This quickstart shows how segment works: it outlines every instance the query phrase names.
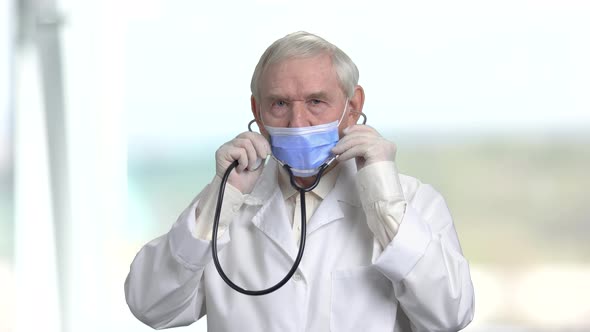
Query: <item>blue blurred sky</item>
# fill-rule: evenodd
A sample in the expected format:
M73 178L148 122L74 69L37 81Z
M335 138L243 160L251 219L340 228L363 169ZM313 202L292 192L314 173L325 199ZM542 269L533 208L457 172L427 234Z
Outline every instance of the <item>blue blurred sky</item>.
M291 31L304 30L316 33L338 45L354 59L361 71L360 83L365 87L367 98L365 108L370 123L385 131L424 132L554 130L587 127L590 123L590 26L590 3L579 1L502 1L486 2L460 1L392 2L367 1L361 5L351 1L282 1L232 2L150 1L145 5L130 6L126 15L135 18L125 22L125 61L129 139L142 141L153 136L181 142L206 136L228 136L244 130L251 117L249 109L249 80L258 58L269 43Z
M115 94L120 99L110 102L125 111L126 128L130 146L145 146L146 142L171 143L180 148L184 145L193 146L205 137L215 137L211 144L216 145L244 130L251 117L249 106L249 84L253 69L264 49L274 40L296 30L306 30L321 35L347 52L359 66L367 97L365 108L370 124L387 133L456 133L544 131L582 131L590 126L590 22L590 3L583 1L434 1L412 2L366 1L361 4L351 1L298 1L278 0L201 2L182 0L85 1L63 0L61 4L66 22L64 29L64 50L66 64L66 81L75 82L67 87L71 112L80 113L96 107L94 100ZM10 68L10 63L4 52L0 52L0 68ZM4 112L8 89L0 88ZM6 87L7 75L3 75L0 87ZM5 127L7 118L3 111L2 122Z

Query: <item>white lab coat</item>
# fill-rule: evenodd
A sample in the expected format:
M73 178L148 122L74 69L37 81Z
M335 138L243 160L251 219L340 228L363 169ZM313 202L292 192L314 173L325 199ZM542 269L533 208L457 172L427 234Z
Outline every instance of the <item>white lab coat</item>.
M452 220L442 196L431 187L407 176L399 175L408 206L397 235L385 249L381 248L368 227L355 184L356 167L353 160L344 163L334 187L307 223L307 240L304 256L296 274L284 287L269 295L253 297L238 293L225 284L219 276L211 259L210 242L194 238L189 229L195 219L194 212L199 196L182 214L168 233L146 244L136 256L125 284L126 298L132 313L143 322L157 329L191 324L207 313L209 331L430 331L459 331L473 319L474 295L467 262L463 256ZM271 161L265 168L255 188L219 242L219 259L227 275L237 284L246 289L264 289L278 282L292 266L297 252L297 246L277 181L277 166Z

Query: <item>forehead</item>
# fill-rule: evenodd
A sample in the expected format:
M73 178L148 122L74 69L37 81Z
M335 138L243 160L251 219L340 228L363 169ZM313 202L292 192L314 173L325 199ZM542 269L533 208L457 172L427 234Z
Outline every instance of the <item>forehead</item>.
M260 92L262 99L266 96L273 95L283 96L291 98L304 98L308 95L320 92L336 95L342 93L337 74L332 64L331 57L327 54L322 54L313 57L297 58L289 58L276 63L270 64L264 71L261 77L260 84Z

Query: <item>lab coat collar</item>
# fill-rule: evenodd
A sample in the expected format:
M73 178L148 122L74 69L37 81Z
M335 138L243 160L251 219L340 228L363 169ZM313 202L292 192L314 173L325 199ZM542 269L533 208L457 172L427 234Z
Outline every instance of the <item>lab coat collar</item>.
M260 206L251 221L256 227L276 244L293 262L297 254L297 249L296 244L293 238L289 220L281 191L278 185L278 168L279 166L275 160L271 159L266 165L260 177L251 194L247 196L244 202L247 205L256 206Z
M325 225L334 221L342 219L344 216L343 210L340 204L343 203L360 208L361 205L355 180L357 170L354 160L349 160L338 166L340 169L334 188L330 191L314 213L308 223L307 231L308 235Z
M316 188L314 188L311 192L322 200L324 200L328 194L332 191L336 182L340 169L340 165L336 164L330 171L325 172ZM299 194L297 190L291 185L290 181L290 177L287 171L283 167L278 167L278 183L284 198L287 199L295 195Z
M354 206L360 206L360 200L356 186L355 179L357 170L356 165L354 160L350 160L340 163L338 177L333 189L322 199L326 200L332 196L333 200L341 201ZM250 205L263 205L268 202L275 190L280 189L278 184L279 166L277 162L272 158L270 158L251 194L246 197L245 204Z
M253 190L245 199L244 203L248 205L264 205L265 201L267 203L270 198L278 188L278 163L272 158L268 158L270 159L264 167L263 171L258 180Z
M252 219L252 223L264 233L281 248L294 261L296 257L298 247L293 237L291 226L285 207L283 195L278 184L278 164L272 158L266 166L253 191L245 200L245 204L261 206ZM353 159L342 164L334 189L330 191L307 224L307 236L326 224L342 219L344 215L340 202L355 206L360 207L360 201L355 181L356 171L356 166Z

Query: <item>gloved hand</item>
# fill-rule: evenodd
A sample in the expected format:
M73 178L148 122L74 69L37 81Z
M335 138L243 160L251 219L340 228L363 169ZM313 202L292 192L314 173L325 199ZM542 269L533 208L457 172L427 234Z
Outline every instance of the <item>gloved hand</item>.
M372 127L365 125L355 125L348 128L343 131L344 135L332 150L333 153L339 155L338 160L343 161L356 157L357 170L361 170L364 167L373 163L381 161L395 161L397 147L394 143L389 141L384 138Z
M221 179L229 166L234 160L238 160L239 164L231 173L228 179L228 183L235 187L243 194L247 194L251 192L264 167L264 161L271 152L269 142L261 135L257 133L248 131L240 134L235 138L221 146L216 152L216 173Z

